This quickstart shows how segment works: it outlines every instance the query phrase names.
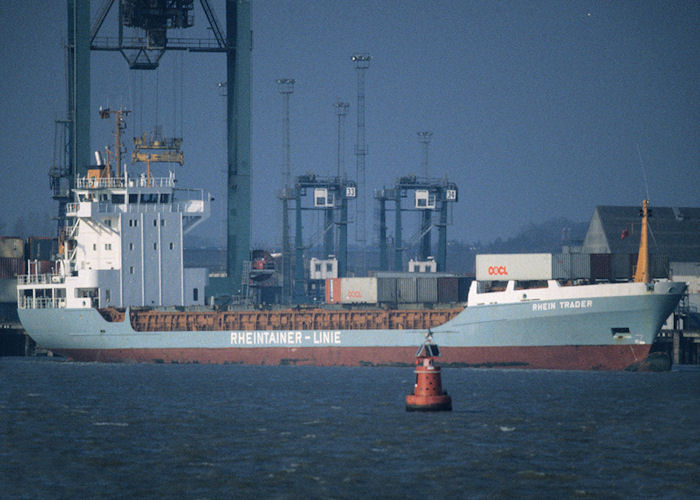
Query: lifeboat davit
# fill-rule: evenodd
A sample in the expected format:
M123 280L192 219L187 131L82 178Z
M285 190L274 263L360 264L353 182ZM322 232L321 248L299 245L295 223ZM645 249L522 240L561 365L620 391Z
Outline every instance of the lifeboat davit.
M406 411L448 411L452 410L452 403L451 398L446 391L442 390L440 367L435 365L435 361L439 355L439 349L437 345L433 343L430 335L419 349L416 355L416 367L414 372L416 375L416 382L414 388L414 393L406 396Z

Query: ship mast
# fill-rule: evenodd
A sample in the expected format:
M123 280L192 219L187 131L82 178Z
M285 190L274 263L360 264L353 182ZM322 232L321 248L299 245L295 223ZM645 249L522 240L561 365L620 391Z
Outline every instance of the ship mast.
M104 109L100 106L99 113L100 118L107 119L111 117L111 113L115 115L116 124L115 131L115 146L116 178L118 181L121 177L121 166L122 144L121 136L122 134L122 130L126 130L126 124L124 117L131 111L122 109L112 110L109 108ZM109 168L109 156L107 162L107 171L111 177L111 168Z
M648 219L649 215L648 200L643 200L643 204L641 212L642 216L642 221L640 243L636 268L634 279L635 282L649 282L649 266L648 243Z

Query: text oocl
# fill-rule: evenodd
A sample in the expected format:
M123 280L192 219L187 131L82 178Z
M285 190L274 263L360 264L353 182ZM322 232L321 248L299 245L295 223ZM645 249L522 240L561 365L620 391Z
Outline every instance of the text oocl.
M506 266L489 266L488 269L488 274L491 275L508 275L507 271Z

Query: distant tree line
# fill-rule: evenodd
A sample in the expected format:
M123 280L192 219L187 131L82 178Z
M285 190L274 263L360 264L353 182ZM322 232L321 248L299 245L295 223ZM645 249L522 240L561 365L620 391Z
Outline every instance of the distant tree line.
M489 243L484 244L480 242L468 243L453 240L448 243L447 265L448 271L458 273L470 273L474 271L475 256L479 254L502 253L560 253L563 246L581 246L588 227L588 222L574 222L564 218L554 218L538 224L531 223L524 227L515 235L504 240L500 237Z

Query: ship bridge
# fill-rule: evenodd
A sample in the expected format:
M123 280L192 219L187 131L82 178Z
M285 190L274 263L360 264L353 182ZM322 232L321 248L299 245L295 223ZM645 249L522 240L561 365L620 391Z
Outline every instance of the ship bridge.
M130 177L125 174L123 178L79 177L76 181L76 188L74 192L78 201L66 205L66 217L88 218L133 213L175 212L183 215L185 232L189 232L192 228L209 217L211 206L211 195L202 189L175 188L175 175L171 172L169 177L149 177L145 175Z

